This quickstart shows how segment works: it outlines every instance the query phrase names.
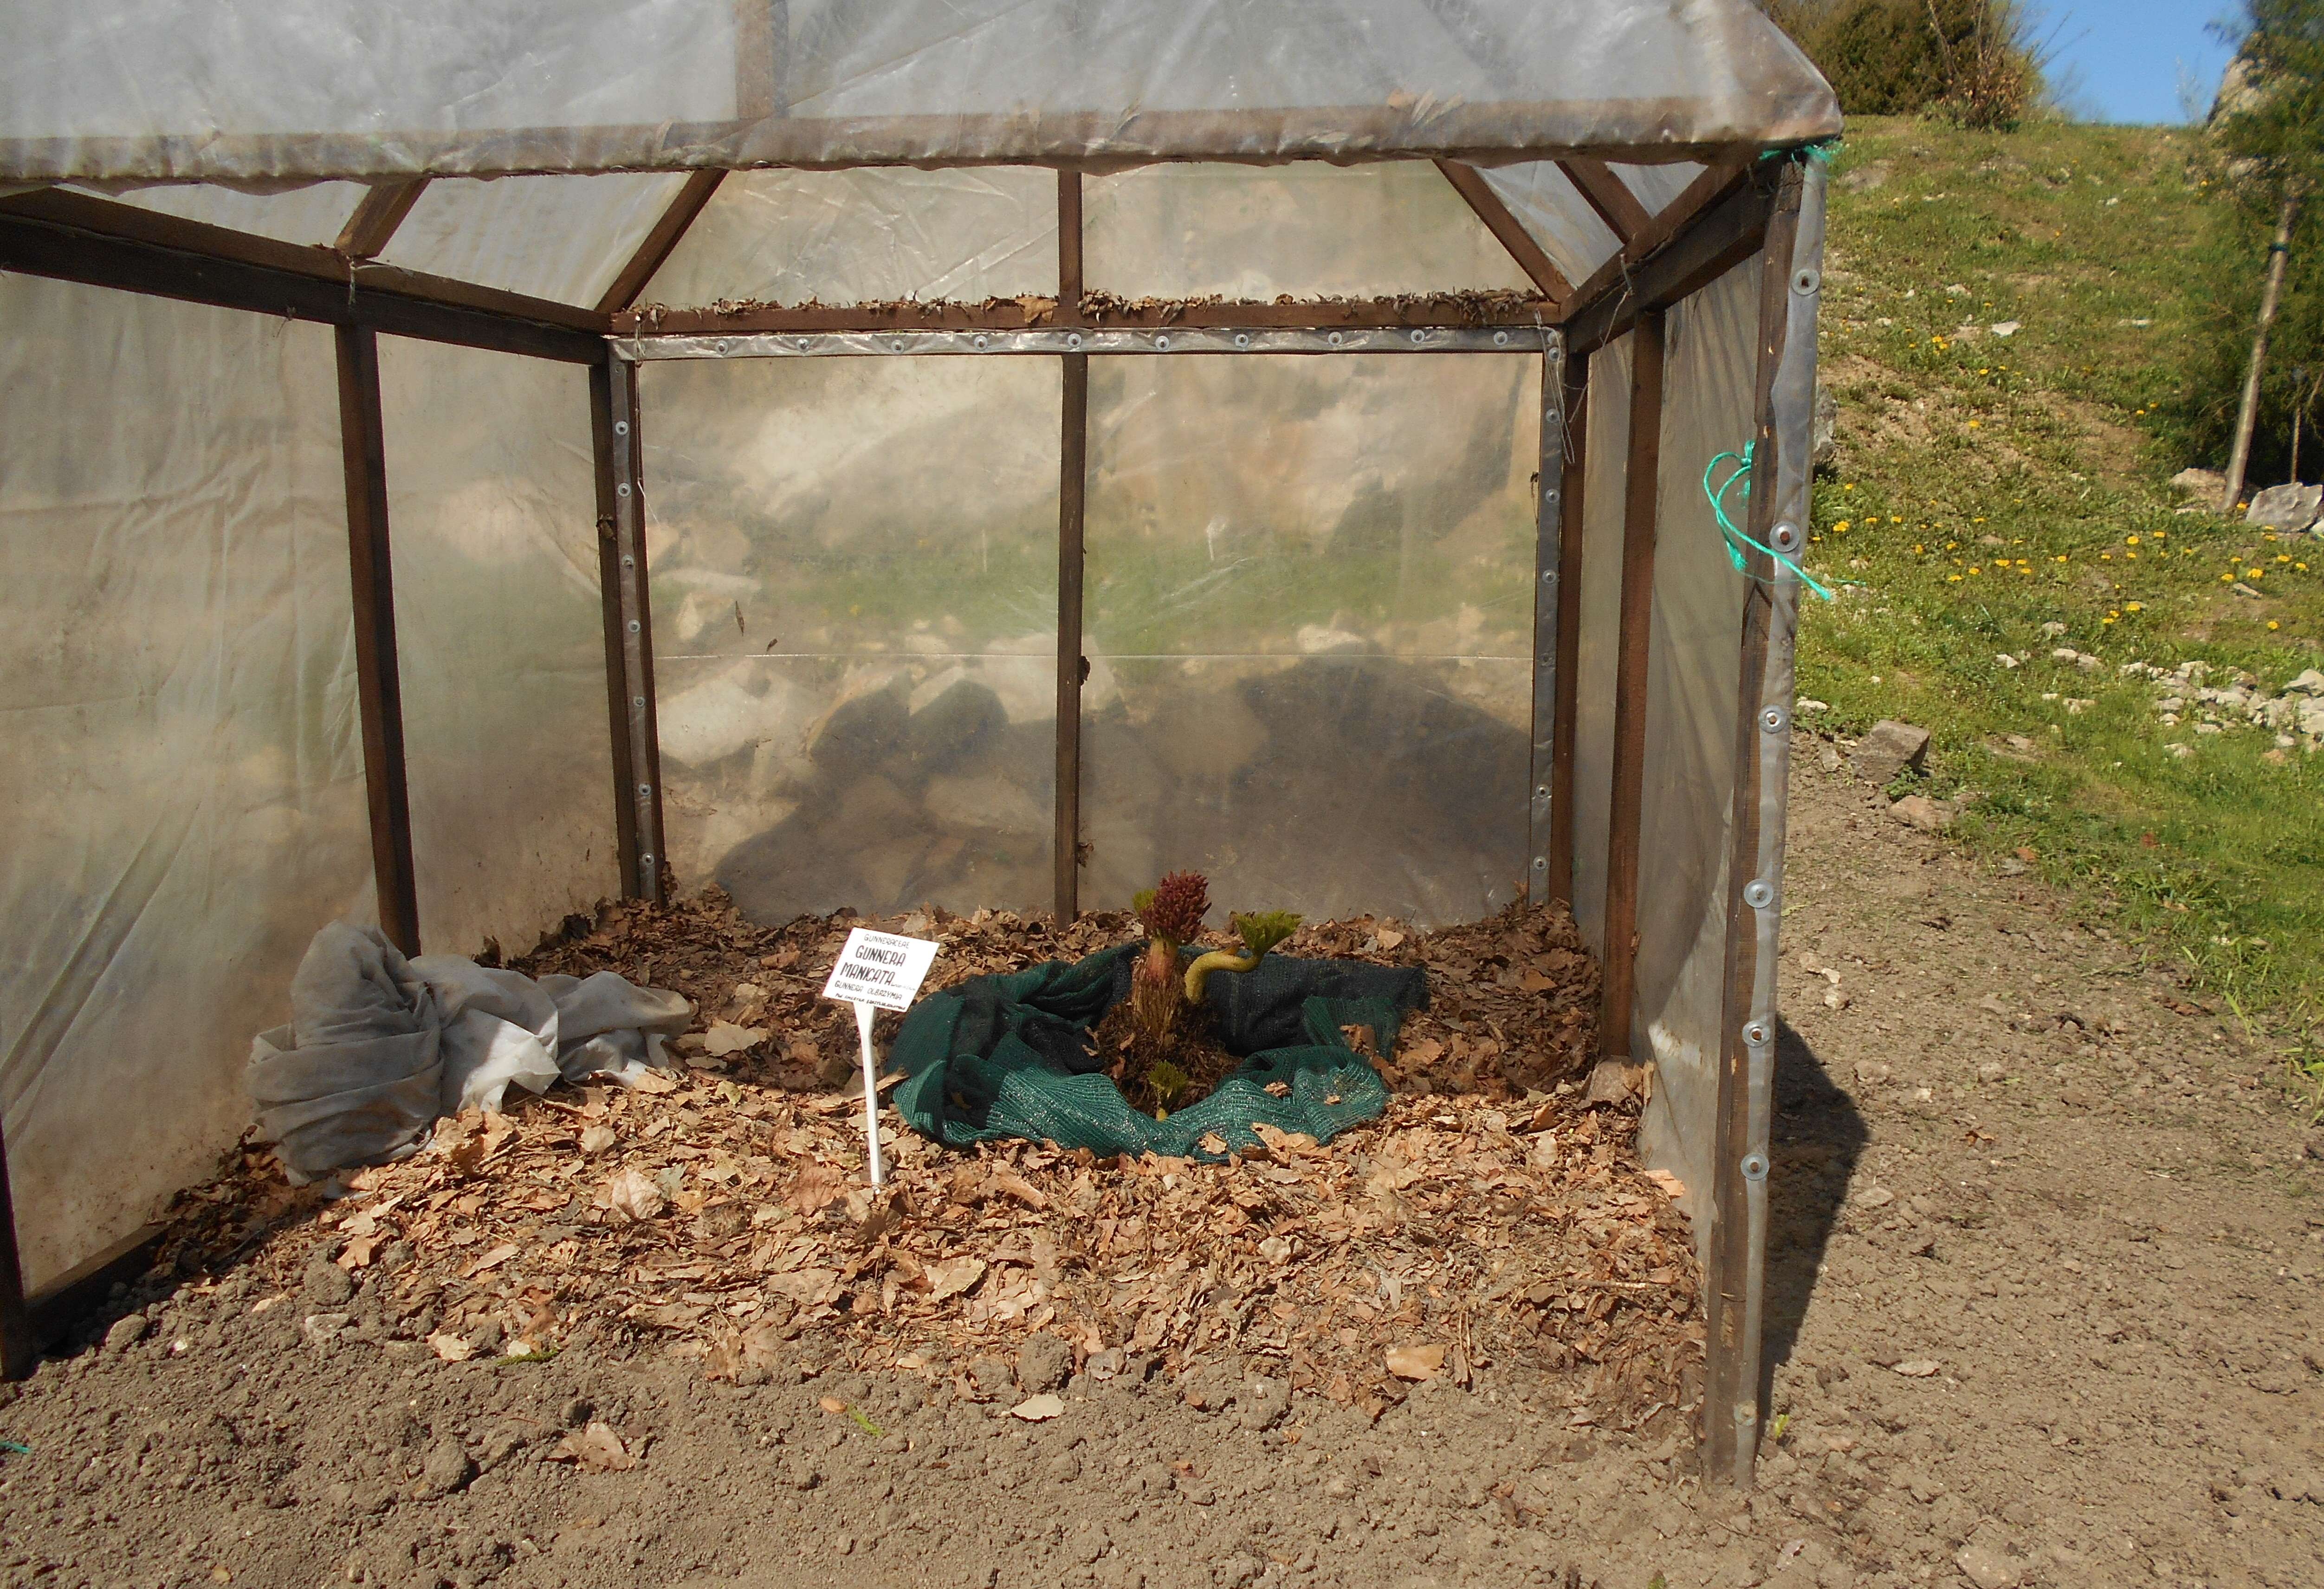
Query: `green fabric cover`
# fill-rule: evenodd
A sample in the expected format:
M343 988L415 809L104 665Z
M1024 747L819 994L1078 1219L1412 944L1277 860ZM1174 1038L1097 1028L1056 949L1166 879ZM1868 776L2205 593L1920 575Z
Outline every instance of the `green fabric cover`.
M1054 961L1011 975L981 976L924 999L909 1012L890 1052L889 1066L906 1074L893 1104L914 1130L954 1148L1007 1137L1047 1141L1106 1156L1144 1153L1215 1159L1194 1145L1213 1132L1234 1151L1257 1142L1254 1122L1322 1140L1383 1113L1389 1094L1375 1067L1346 1043L1342 1026L1370 1026L1379 1052L1390 1055L1403 1018L1428 1002L1423 970L1269 955L1250 973L1216 972L1206 980L1205 999L1225 1047L1246 1058L1209 1096L1160 1122L1133 1108L1085 1049L1085 1032L1130 992L1131 970L1145 945L1130 943L1072 964ZM1275 1080L1289 1083L1290 1095L1277 1098L1264 1089Z

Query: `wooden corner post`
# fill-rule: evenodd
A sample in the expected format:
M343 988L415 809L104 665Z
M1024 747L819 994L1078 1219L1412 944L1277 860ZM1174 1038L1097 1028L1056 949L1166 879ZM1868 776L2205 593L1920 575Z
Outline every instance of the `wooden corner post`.
M407 956L421 952L401 701L376 332L366 325L343 324L336 328L341 433L349 544L358 699L379 922L384 935Z
M1751 552L1742 622L1716 1123L1711 1187L1703 1474L1709 1479L1748 1486L1764 1422L1763 1304L1773 1086L1777 1038L1776 980L1785 807L1800 580L1793 561L1803 550L1808 516L1823 213L1823 166L1800 158L1782 174L1762 259L1754 434L1747 531L1754 541L1774 550Z
M1057 605L1057 629L1054 855L1054 913L1059 927L1070 923L1078 913L1081 688L1087 663L1083 652L1084 541L1087 439L1088 354L1070 351L1061 356L1062 381ZM1059 318L1065 327L1082 324L1082 177L1071 171L1060 172L1058 191Z
M592 370L592 392L598 456L601 589L606 634L608 685L613 709L617 812L626 897L664 903L669 868L665 847L646 540L643 523L641 428L634 368L626 359L610 356Z
M1626 478L1606 888L1604 969L1600 1047L1607 1058L1631 1058L1638 880L1651 648L1665 324L1665 311L1657 308L1640 316L1632 336L1633 368Z

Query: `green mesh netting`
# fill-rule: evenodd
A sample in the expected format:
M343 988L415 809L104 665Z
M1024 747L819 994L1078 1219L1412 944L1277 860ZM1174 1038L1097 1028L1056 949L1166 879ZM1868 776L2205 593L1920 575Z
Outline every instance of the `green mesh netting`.
M1391 1055L1401 1020L1428 1003L1423 970L1270 955L1249 974L1215 973L1206 980L1205 997L1222 1043L1245 1061L1207 1097L1160 1122L1131 1107L1084 1043L1087 1030L1129 994L1132 967L1144 945L1130 943L1071 964L1054 961L1011 975L981 976L924 999L909 1012L891 1049L889 1064L907 1076L893 1095L896 1108L915 1131L954 1147L1008 1137L1047 1141L1106 1156L1140 1153L1209 1159L1195 1144L1213 1132L1235 1150L1257 1142L1254 1122L1323 1140L1382 1113L1389 1095L1377 1070L1348 1044L1342 1027L1370 1027L1379 1053ZM1287 1097L1265 1090L1274 1081L1289 1084Z

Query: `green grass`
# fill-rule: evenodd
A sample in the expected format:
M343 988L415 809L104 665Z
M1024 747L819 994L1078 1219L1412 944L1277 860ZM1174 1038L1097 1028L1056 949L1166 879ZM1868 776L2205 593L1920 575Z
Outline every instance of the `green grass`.
M1810 569L1849 585L1836 604L1811 603L1802 628L1800 693L1831 703L1821 726L1855 733L1892 716L1932 729L1934 793L1975 792L1954 832L1995 864L2017 854L2145 942L2324 1083L2324 754L2266 762L2274 736L2255 727L2205 737L2161 725L2147 681L2117 675L2120 662L2204 660L2279 686L2324 656L2324 542L2283 540L2213 514L2181 515L2165 479L2192 459L2175 456L2155 408L2175 390L2209 274L2205 195L2190 132L2043 125L2012 134L1974 134L1913 121L1858 120L1834 165L1821 342L1824 378L1841 401L1840 471L1817 487ZM2062 645L2105 659L2095 675L2050 658ZM2172 740L2199 747L2185 760L2165 751ZM1985 328L2011 320L2022 328L2004 339ZM2255 600L2231 591L2236 578L2264 593Z

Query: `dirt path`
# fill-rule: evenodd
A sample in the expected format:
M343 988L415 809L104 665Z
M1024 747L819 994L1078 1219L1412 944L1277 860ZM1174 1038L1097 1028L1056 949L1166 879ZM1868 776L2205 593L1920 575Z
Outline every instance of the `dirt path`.
M2037 885L1983 875L1894 820L1803 744L1794 794L1771 1279L1772 1409L1784 1424L1748 1501L1701 1488L1686 1447L1574 1425L1554 1375L1487 1366L1468 1391L1428 1383L1377 1421L1222 1363L1187 1381L1074 1380L1056 1418L1025 1423L1007 1409L1061 1372L1056 1361L969 1364L990 1400L825 1365L811 1339L763 1385L711 1383L696 1363L572 1350L545 1364L439 1363L415 1342L345 1340L300 1316L353 1304L317 1293L254 1316L248 1284L160 1299L141 1325L0 1396L0 1436L32 1449L0 1456L0 1585L641 1584L1246 1585L1605 1584L1607 1589L1878 1585L2310 1584L2324 1581L2324 1168L2254 1051ZM565 1432L604 1425L620 1472L549 1459Z

